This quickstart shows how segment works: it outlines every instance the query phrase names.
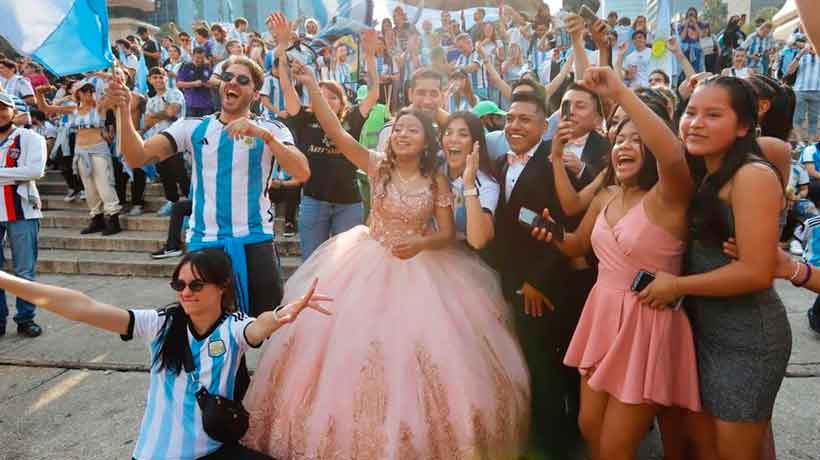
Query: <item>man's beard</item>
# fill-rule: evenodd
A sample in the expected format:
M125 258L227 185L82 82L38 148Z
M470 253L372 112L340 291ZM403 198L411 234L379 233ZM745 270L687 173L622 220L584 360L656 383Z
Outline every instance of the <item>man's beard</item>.
M5 134L11 129L13 125L13 121L9 121L9 123L5 125L0 125L0 134Z

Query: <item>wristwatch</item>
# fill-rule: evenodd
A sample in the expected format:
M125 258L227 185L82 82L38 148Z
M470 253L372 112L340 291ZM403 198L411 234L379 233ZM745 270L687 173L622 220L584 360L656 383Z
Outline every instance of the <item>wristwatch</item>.
M477 188L472 188L468 189L464 189L463 194L464 197L473 196L478 197L479 193Z

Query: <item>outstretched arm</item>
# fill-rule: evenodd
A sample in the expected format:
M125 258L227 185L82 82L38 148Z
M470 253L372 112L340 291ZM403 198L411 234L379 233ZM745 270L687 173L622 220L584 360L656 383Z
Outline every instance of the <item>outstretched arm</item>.
M318 282L318 278L315 278L306 294L299 298L295 301L271 311L267 311L258 316L257 319L247 326L245 332L248 342L252 346L259 346L277 330L281 327L289 323L294 321L305 308L310 308L319 312L325 315L330 315L331 312L320 306L320 302L333 301L330 297L316 293L316 289Z
M344 129L337 115L333 111L321 93L320 89L310 69L300 62L293 62L292 67L294 75L308 91L310 95L311 106L316 117L325 133L341 153L346 157L358 168L369 173L370 151L348 133Z
M11 275L5 272L0 272L0 288L32 303L38 307L48 310L70 320L85 323L95 327L123 335L127 333L129 322L129 315L127 311L110 305L99 302L80 292L68 289L30 281Z

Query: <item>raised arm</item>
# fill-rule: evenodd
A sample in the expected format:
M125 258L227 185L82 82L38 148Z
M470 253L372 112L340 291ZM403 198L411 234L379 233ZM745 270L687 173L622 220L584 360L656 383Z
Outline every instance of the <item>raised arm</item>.
M76 105L62 106L53 105L46 101L44 94L54 89L53 87L45 85L35 88L35 99L37 108L41 111L49 115L56 114L68 114L73 113L76 109Z
M323 96L311 70L300 62L293 62L292 67L294 77L299 79L305 89L307 89L310 95L311 106L316 117L325 133L341 153L346 157L358 168L369 173L370 152L348 133L344 129L338 117L333 111Z
M549 82L545 87L545 97L548 101L562 86L571 73L575 62L575 54L573 53L567 58L558 75Z
M688 78L696 74L696 71L689 60L684 53L683 53L676 37L672 36L667 41L667 49L674 54L681 67L687 79Z
M290 69L288 63L288 57L286 51L291 32L291 26L284 15L280 13L275 13L268 17L267 23L271 34L276 38L277 46L274 51L274 60L278 59L277 68L281 89L284 93L285 107L279 110L285 110L291 116L297 115L302 109L301 102L290 75Z
M482 249L494 238L494 225L493 216L482 208L478 193L465 195L464 200L466 212L466 236L467 242L473 249ZM479 143L476 141L471 152L467 157L465 170L462 176L466 191L476 190L476 176L479 169Z
M510 86L501 76L495 66L493 66L488 58L482 48L478 47L477 50L487 72L488 78L494 87L498 89L502 96L508 100L512 98L512 91Z
M85 323L95 327L123 335L127 333L129 322L129 315L127 311L110 305L99 302L82 293L77 291L30 281L11 275L5 272L0 272L0 288L32 303L38 307L48 310L70 320Z
M365 70L367 82L368 93L366 99L359 104L359 110L362 116L366 119L372 109L378 102L380 94L380 84L377 70L376 51L378 37L375 30L367 30L361 33L361 39L365 63Z
M144 141L137 130L131 115L132 94L128 88L118 81L112 81L108 88L105 98L109 107L115 107L119 109L119 117L121 121L121 129L119 143L120 149L128 165L133 168L140 167L150 163L161 161L170 157L176 153L170 141L165 136L156 135Z
M251 323L246 327L245 332L248 343L252 346L259 346L277 330L281 327L294 321L305 308L309 308L317 311L325 315L330 315L331 313L320 305L320 302L325 302L333 300L330 297L316 293L316 289L318 282L318 278L315 278L306 294L299 298L295 301L277 308L272 311L267 311L258 316L256 320Z
M589 60L585 50L583 37L584 29L584 19L577 15L571 14L565 20L566 29L572 39L573 54L576 60L576 72L575 77L576 81L580 81L584 79L586 69L590 66Z
M598 49L599 53L598 66L609 66L611 63L612 45L608 36L609 28L608 24L604 20L599 18L595 21L591 27L591 36Z
M623 84L612 69L605 67L588 68L588 77L581 83L603 97L610 97L625 110L637 128L643 142L653 153L657 159L659 176L658 189L662 200L667 203L681 204L689 202L694 186L685 157L683 146L680 140L665 122L639 99L637 95Z

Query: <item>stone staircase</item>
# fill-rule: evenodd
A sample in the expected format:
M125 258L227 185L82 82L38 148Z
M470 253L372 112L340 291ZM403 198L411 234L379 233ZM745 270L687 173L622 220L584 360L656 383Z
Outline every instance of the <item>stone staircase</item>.
M67 188L59 172L49 171L37 184L43 203L43 215L39 237L38 273L157 277L165 278L171 275L180 258L151 260L150 253L161 248L166 240L169 221L168 217L158 217L155 213L165 202L160 183L147 183L145 214L137 217L122 215L120 219L123 233L106 237L99 234L80 235L80 230L88 224L89 216L85 200L68 203L63 201ZM276 242L286 278L296 269L301 261L298 238L285 238L278 236ZM275 223L277 235L282 236L283 222L280 217ZM6 248L6 258L10 261L10 251Z

